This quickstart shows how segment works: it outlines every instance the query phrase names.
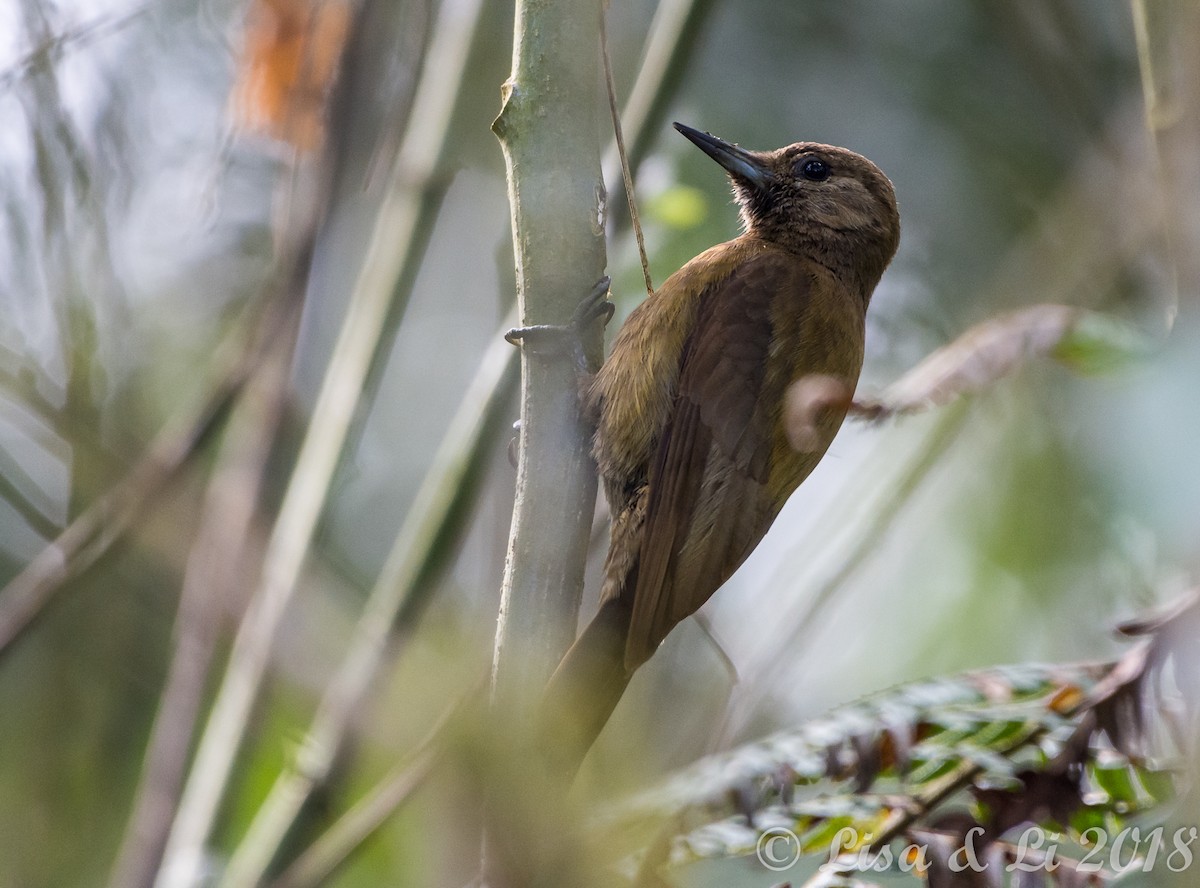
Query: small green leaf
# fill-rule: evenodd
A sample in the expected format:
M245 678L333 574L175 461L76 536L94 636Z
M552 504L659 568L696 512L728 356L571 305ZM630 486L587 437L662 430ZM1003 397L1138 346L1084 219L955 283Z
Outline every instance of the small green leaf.
M1177 793L1177 776L1169 770L1149 769L1138 768L1137 774L1142 786L1155 802L1161 803L1173 800Z
M800 849L803 854L829 850L833 840L839 831L848 827L852 828L855 822L852 817L840 816L823 821L814 828L800 835Z
M952 771L961 760L957 757L948 755L944 757L930 758L917 767L913 768L909 775L909 781L916 786L936 779Z
M1106 792L1113 800L1135 804L1138 800L1138 792L1131 775L1129 767L1122 762L1111 766L1098 765L1092 769L1092 776L1098 786Z
M1109 824L1106 808L1102 806L1080 806L1072 815L1069 825L1073 834L1077 836L1086 833L1088 829L1097 830L1106 830Z
M683 185L675 185L650 200L647 205L647 213L656 220L673 229L684 230L695 228L704 222L709 213L708 200L704 192L694 187Z
M988 723L984 722L979 727L969 738L971 743L981 747L996 747L1014 736L1027 726L1025 721L1008 720Z
M1055 358L1078 372L1090 374L1111 372L1147 358L1152 353L1152 344L1148 337L1134 326L1107 315L1086 311L1056 345L1052 352Z

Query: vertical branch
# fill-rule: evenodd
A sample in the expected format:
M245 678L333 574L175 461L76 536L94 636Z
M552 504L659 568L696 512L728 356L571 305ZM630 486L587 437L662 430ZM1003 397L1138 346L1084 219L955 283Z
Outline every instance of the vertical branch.
M616 89L607 37L607 25L602 11L599 35L604 74L614 137L614 143L618 154L622 176L622 186L625 192L631 223L635 237L644 278L645 287L648 296L654 295L654 289L633 187L633 174L626 149L616 93Z
M512 75L503 88L503 107L493 126L506 157L521 323L563 323L605 270L604 193L597 140L599 15L594 7L547 0L517 0ZM497 629L493 681L494 695L507 703L528 699L541 688L574 634L595 495L595 474L589 452L587 431L579 411L577 379L570 358L524 351L522 361L522 425L515 504ZM601 334L595 329L583 346L591 363L599 361Z
M492 734L501 741L479 751L492 756L495 767L484 804L484 883L493 888L536 888L558 884L583 884L581 861L564 829L561 789L546 785L533 757L524 753L540 692L575 633L596 492L596 475L589 448L589 430L580 410L578 370L570 349L550 351L522 348L521 428L515 500L497 624L492 675ZM505 155L513 237L519 319L523 325L564 324L601 276L606 262L604 235L605 199L598 144L600 11L597 5L550 0L515 0L513 70L503 86L501 112L492 125ZM598 365L603 339L595 324L580 344L590 369Z

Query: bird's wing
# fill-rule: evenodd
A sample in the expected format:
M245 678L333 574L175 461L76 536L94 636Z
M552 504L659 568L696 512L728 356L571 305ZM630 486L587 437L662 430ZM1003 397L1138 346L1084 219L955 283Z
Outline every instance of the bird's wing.
M674 410L649 467L648 500L625 661L628 670L643 663L678 622L695 612L740 565L768 528L779 504L772 503L767 484L774 433L774 420L786 381L768 378L767 367L772 338L772 309L779 294L786 293L788 306L804 306L813 283L809 272L793 258L768 252L738 267L732 274L703 295L695 328L685 347Z

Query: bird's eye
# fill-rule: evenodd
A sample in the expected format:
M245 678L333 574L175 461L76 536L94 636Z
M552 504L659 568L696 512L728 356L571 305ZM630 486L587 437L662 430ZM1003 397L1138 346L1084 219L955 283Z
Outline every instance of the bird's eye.
M801 160L796 166L797 172L806 179L813 181L823 181L829 178L830 171L826 163L819 159L810 157Z

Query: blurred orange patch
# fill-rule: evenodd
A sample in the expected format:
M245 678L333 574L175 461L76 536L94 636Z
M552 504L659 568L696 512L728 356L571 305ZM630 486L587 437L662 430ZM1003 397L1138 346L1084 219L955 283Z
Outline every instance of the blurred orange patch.
M1076 709L1085 699L1084 691L1076 685L1065 684L1056 691L1050 698L1047 703L1049 709L1061 715L1068 715Z
M347 0L253 0L247 19L243 49L231 100L233 116L238 125L289 143L300 150L314 150L323 140L328 97L335 81L350 22L350 8Z
M911 844L901 850L900 862L904 864L920 876L924 877L929 870L929 866L925 854L924 847Z

